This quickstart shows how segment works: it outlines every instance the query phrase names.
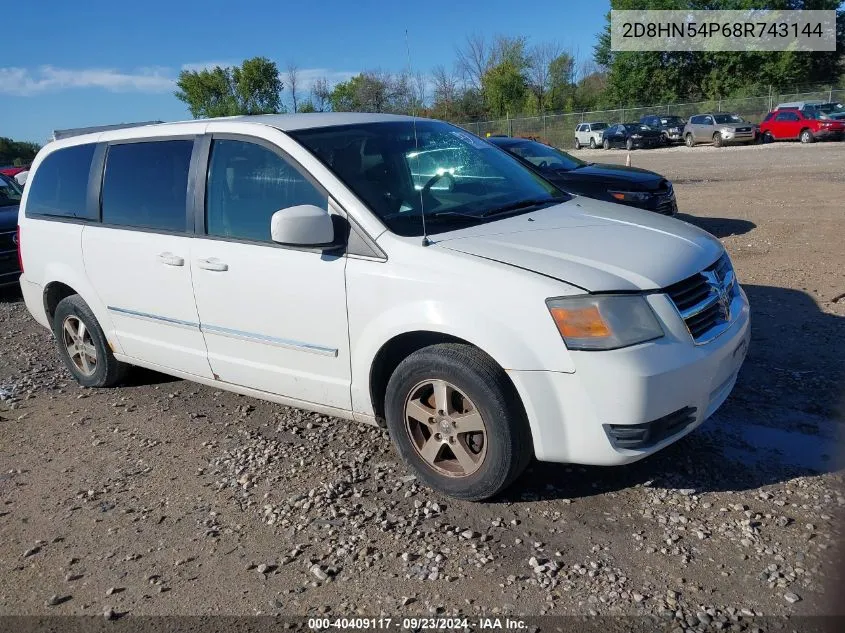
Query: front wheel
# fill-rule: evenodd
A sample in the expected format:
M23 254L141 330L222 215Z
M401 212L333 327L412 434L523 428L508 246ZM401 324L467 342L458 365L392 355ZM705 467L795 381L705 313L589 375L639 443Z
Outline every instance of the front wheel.
M812 133L809 129L805 129L801 131L800 138L801 143L807 144L812 143L816 140L815 139Z
M685 137L685 142L686 146L690 148L694 147L695 143L694 139L692 135L693 134L687 134Z
M525 413L514 389L503 370L488 356L476 348L461 344L438 344L416 351L402 361L389 379L385 403L387 426L392 440L402 458L425 484L440 492L457 498L476 501L494 496L510 485L524 470L533 454L531 437Z
M574 143L574 147L577 151L578 150L581 148L581 144L578 138L576 136Z
M122 381L130 367L116 360L107 343L104 333L90 308L79 295L71 295L60 301L55 311L52 329L60 357L78 383L87 387L111 387Z
M604 139L603 144L603 149L608 150L610 149L610 143L608 139Z
M713 143L715 147L722 147L723 145L723 138L721 134L722 133L716 132L713 136Z
M590 149L596 149L597 145L596 146L596 141L594 137L591 137L589 147L590 145Z
M633 149L634 145L632 139L630 139L630 138L626 140L626 148L629 152L630 151Z

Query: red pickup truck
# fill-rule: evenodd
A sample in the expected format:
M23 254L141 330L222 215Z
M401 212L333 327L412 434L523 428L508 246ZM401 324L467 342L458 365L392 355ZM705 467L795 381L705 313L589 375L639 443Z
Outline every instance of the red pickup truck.
M803 143L811 143L817 140L842 140L845 135L845 122L824 118L812 111L803 111L796 108L781 108L768 113L760 125L760 132L763 136L764 141L783 140L799 140Z

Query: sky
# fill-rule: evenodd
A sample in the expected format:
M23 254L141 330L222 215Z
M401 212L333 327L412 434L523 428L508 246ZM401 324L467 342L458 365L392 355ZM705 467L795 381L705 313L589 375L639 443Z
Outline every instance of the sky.
M0 137L44 143L54 129L148 120L174 121L191 118L186 106L173 95L180 70L233 65L253 56L265 56L276 62L282 71L290 62L298 66L304 93L312 80L325 76L332 85L364 70L402 71L409 67L404 33L407 28L412 71L427 73L436 65L454 66L455 49L469 35L525 35L530 43L555 42L581 59L590 59L596 35L602 28L610 3L606 0L533 0L529 3L500 0L481 0L425 3L390 0L275 0L169 0L145 0L139 2L46 0L14 3L14 9L6 14L0 51ZM287 102L290 96L285 88L281 97Z

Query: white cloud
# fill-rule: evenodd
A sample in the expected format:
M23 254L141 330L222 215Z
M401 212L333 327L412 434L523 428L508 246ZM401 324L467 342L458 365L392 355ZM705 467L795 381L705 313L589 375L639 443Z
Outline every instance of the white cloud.
M240 62L231 60L219 60L215 61L206 61L182 64L181 70L199 72L205 70L212 70L216 67L226 68L232 66L239 65Z
M298 70L298 82L297 91L309 92L313 85L318 79L325 78L330 86L346 81L358 74L358 72L346 71L337 71L324 68L304 68ZM280 66L280 73L287 90L288 85L286 68Z
M157 67L141 68L134 72L124 72L113 69L67 69L47 65L32 69L18 67L0 67L0 94L19 96L30 96L48 92L77 88L99 88L114 92L166 92L174 89L174 80L167 68Z
M144 67L129 71L106 68L71 69L45 65L35 68L13 67L0 67L0 95L32 96L72 89L85 89L96 88L114 92L166 93L174 90L178 71L168 67ZM324 68L300 68L298 72L297 92L305 96L318 79L325 78L331 86L349 79L358 73L351 71L341 71ZM179 70L199 71L217 66L226 67L235 65L239 62L222 60L190 63L183 64ZM289 90L286 67L280 64L280 76L285 85L284 97Z

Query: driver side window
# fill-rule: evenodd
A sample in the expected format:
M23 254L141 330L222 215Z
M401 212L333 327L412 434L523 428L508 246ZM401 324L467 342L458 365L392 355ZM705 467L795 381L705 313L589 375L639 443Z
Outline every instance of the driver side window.
M276 211L298 205L311 204L328 209L328 196L310 183L292 164L276 153L258 144L243 141L222 139L212 141L206 190L206 233L211 236L257 241L271 242L270 230L271 218Z

